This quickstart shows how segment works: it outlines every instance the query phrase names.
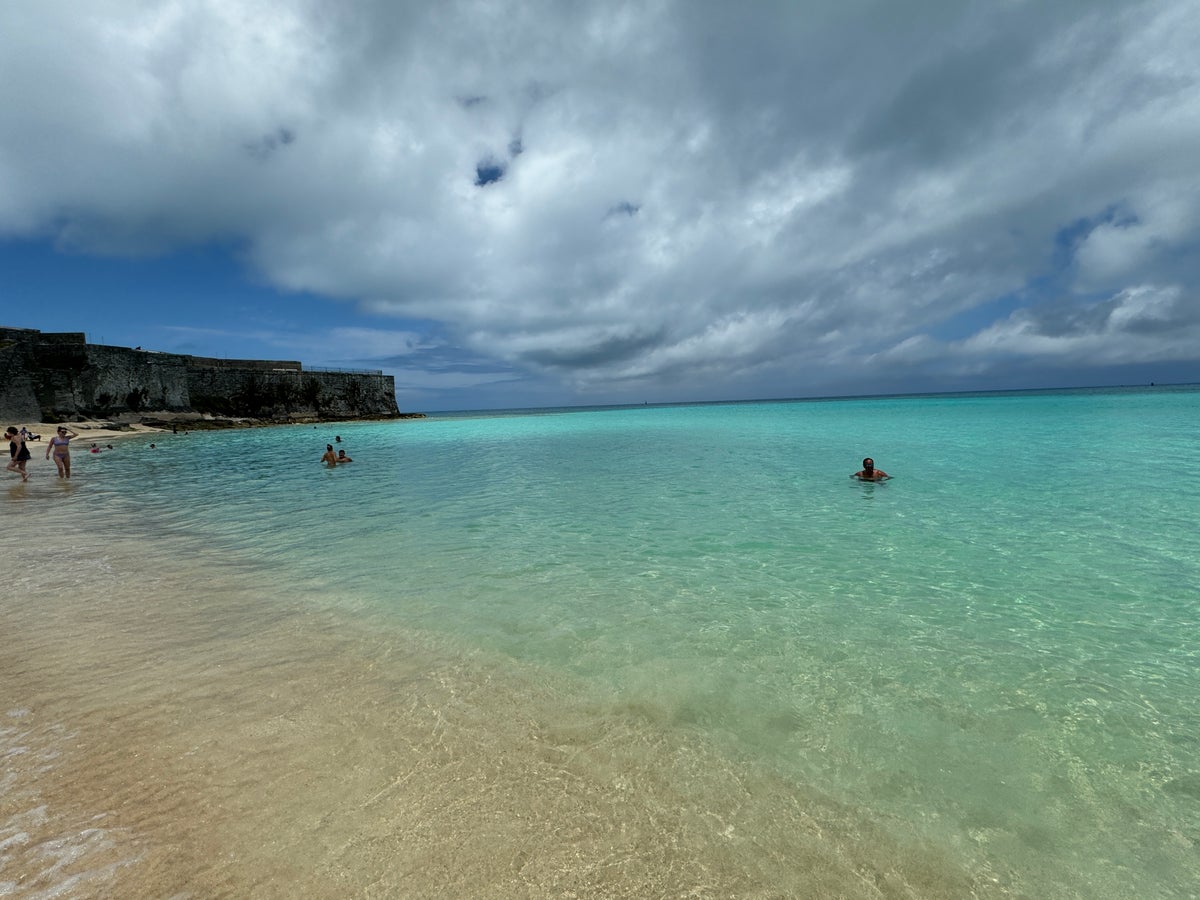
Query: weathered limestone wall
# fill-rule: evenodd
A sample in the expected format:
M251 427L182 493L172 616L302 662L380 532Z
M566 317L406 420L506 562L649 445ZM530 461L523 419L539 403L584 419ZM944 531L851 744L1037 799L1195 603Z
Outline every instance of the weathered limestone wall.
M296 361L228 359L190 356L188 358L193 366L203 368L226 369L230 368L270 372L286 370L296 372L302 371L303 365Z
M111 346L87 344L82 333L46 334L34 330L0 328L0 420L23 422L115 417L120 415L188 412L261 419L284 420L295 418L374 418L398 416L393 377L377 373L307 372L295 361L219 360Z
M227 368L193 366L188 369L188 386L194 407L214 414L266 418L313 417L328 418L369 418L398 415L394 392L394 378L380 374Z
M56 367L43 358L41 369L50 376L54 391L39 397L43 408L59 416L67 416L73 411L103 418L121 412L165 411L180 412L191 409L187 380L188 356L158 353L101 345L86 345L82 364L70 368Z
M40 421L40 409L30 372L33 367L31 336L37 336L38 332L21 329L0 328L0 426L0 430L11 424Z

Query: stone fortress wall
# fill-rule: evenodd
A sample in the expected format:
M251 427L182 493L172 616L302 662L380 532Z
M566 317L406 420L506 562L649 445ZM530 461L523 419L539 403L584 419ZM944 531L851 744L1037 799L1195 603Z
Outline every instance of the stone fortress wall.
M84 333L44 333L36 330L0 327L0 421L7 423L73 421L87 419L143 419L166 413L277 421L293 421L391 418L400 416L395 397L393 377L377 371L306 371L300 362L288 361L217 359L87 343Z

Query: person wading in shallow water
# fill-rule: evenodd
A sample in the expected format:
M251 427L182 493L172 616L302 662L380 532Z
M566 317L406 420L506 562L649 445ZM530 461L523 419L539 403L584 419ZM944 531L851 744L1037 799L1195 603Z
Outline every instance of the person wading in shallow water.
M322 462L327 464L331 468L336 466L338 462L338 459L331 444L327 444L327 448L321 459Z
M79 437L77 433L60 426L55 436L51 437L47 445L46 458L50 458L52 454L56 466L58 470L58 477L69 479L71 475L69 440Z
M863 469L850 477L865 481L881 481L886 480L892 477L885 472L874 467L874 462L872 458L868 457L863 459L862 463Z
M17 427L10 427L4 432L10 443L10 462L5 469L21 475L23 481L27 481L29 476L26 470L26 465L31 456L24 439L19 433Z

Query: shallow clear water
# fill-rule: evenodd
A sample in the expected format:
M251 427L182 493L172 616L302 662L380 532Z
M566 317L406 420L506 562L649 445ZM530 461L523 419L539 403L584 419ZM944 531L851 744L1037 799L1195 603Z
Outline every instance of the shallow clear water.
M1200 881L1200 451L1200 394L1190 388L645 407L205 433L123 441L114 452L77 460L77 485L6 486L13 506L51 500L57 516L94 515L155 554L232 568L234 581L286 591L383 627L437 636L460 651L508 661L548 683L570 682L575 704L706 742L729 759L846 810L865 828L925 847L998 891L1044 897L1193 896ZM330 471L316 462L335 430L356 462ZM848 477L866 454L895 477L884 484L859 484Z

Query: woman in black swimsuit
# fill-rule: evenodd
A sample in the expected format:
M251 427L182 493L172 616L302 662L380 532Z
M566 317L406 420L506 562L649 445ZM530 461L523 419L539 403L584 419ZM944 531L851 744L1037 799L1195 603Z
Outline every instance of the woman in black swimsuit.
M19 473L23 481L27 481L29 476L26 470L26 464L31 456L24 439L19 433L17 428L10 426L5 433L10 442L10 462L6 468L10 471Z

